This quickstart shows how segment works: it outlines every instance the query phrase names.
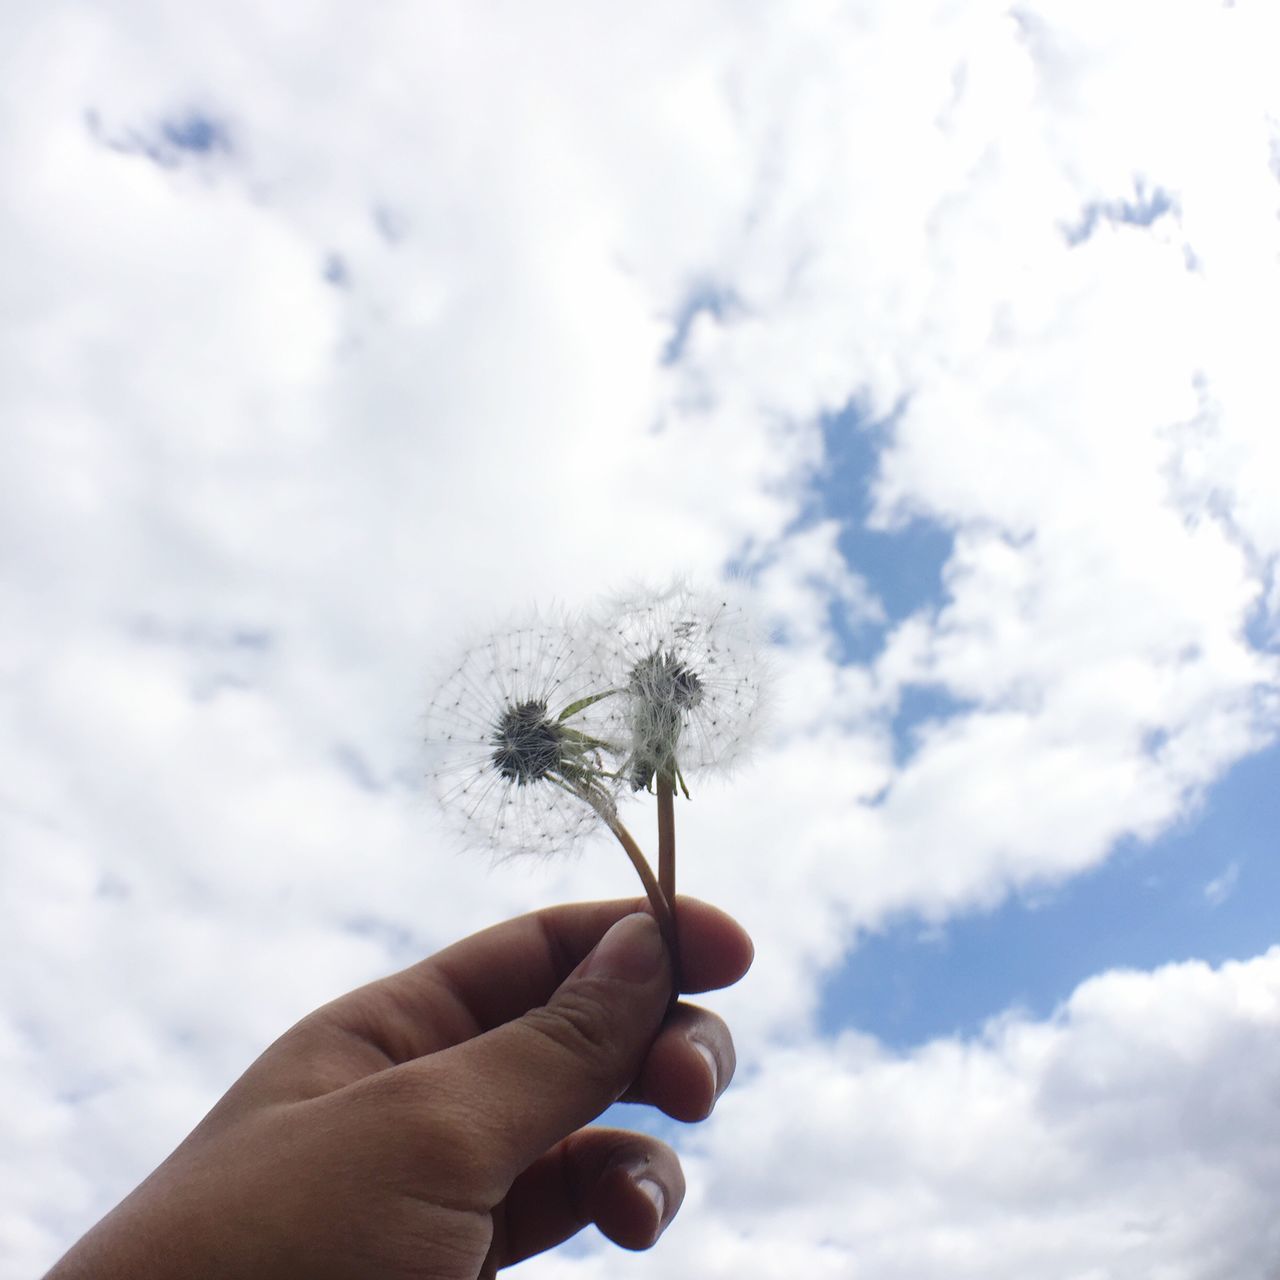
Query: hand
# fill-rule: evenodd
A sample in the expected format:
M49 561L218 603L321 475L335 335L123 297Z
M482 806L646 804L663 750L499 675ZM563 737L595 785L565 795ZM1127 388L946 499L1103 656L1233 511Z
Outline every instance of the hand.
M621 1096L649 1103L682 1121L704 1118L734 1071L729 1031L717 1016L691 1005L670 1006L670 966L656 926L637 901L561 906L501 924L314 1011L266 1050L167 1161L59 1262L46 1280L297 1278L474 1280L562 1242L591 1221L624 1248L651 1246L678 1208L685 1188L676 1154L657 1139L613 1129L581 1128ZM692 992L735 982L751 964L751 941L728 916L693 899L679 901L678 926L684 982Z

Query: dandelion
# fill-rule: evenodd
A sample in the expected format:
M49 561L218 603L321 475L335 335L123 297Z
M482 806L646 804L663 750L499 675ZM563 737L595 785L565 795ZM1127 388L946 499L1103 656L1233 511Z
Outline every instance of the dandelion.
M604 771L599 744L577 726L576 717L602 686L599 668L589 660L564 619L535 617L469 648L441 684L427 711L426 738L434 757L429 777L443 808L463 835L500 857L521 854L548 855L573 848L615 810L615 782Z
M700 593L679 581L666 591L619 599L590 626L573 629L563 617L535 617L470 648L443 681L427 712L427 738L436 758L429 775L443 807L470 838L496 855L549 854L569 849L602 824L618 839L642 880L679 972L674 920L675 870L674 798L676 785L689 797L685 776L732 763L760 722L766 678L759 637L745 609L724 596ZM617 815L618 798L625 791L657 791L659 870L656 878L640 847Z
M597 622L602 669L611 675L617 696L593 704L593 734L623 760L619 772L634 790L657 791L659 815L659 883L669 900L674 894L674 799L676 786L689 798L686 776L731 765L749 744L762 719L768 677L759 632L744 606L727 595L699 591L679 580L662 592L642 592L618 599Z
M617 753L625 753L625 772L633 790L652 790L656 777L666 772L683 782L684 777L731 766L749 746L763 718L768 675L759 629L745 606L727 594L699 591L679 580L664 591L637 592L617 599L596 621L600 667L621 695L593 709L593 731Z

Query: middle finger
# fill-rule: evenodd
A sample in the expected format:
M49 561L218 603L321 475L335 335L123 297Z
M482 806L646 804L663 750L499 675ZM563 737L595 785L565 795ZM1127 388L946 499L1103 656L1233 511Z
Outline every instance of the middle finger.
M734 1074L736 1059L731 1033L722 1019L711 1011L692 1004L679 1003L667 1018L646 1057L636 1081L620 1100L653 1105L672 1118L685 1123L705 1119Z

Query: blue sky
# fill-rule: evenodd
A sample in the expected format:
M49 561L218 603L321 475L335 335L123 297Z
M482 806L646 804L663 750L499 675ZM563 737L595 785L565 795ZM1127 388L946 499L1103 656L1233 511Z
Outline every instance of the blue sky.
M814 480L814 513L840 522L839 548L850 568L864 577L884 609L883 622L854 625L839 614L833 619L846 661L855 662L872 659L883 644L887 627L917 611L938 607L943 601L942 570L952 550L952 535L938 522L918 515L890 529L869 526L880 448L893 436L895 413L882 420L869 420L855 404L823 423L823 463ZM909 732L910 722L903 722L903 734Z
M452 838L423 788L421 723L438 666L531 603L583 604L627 584L740 573L778 646L775 721L750 762L680 807L681 883L739 915L758 943L751 978L714 999L739 1042L741 1077L706 1126L664 1126L689 1169L690 1204L657 1255L620 1260L591 1236L528 1275L841 1276L870 1280L1271 1277L1280 1181L1280 950L1275 949L1280 519L1274 354L1280 341L1278 11L1267 2L782 5L377 6L354 29L343 6L235 4L174 14L148 0L54 1L0 18L11 60L0 160L6 466L0 472L0 683L0 932L27 962L0 975L0 1124L17 1154L0 1167L0 1280L34 1274L162 1159L263 1046L318 1003L477 928L547 903L635 892L616 850L494 868Z
M824 992L822 1020L827 1030L858 1029L904 1051L940 1036L976 1034L987 1020L1015 1008L1045 1018L1091 975L1115 968L1149 969L1198 957L1214 965L1255 956L1276 942L1275 903L1280 895L1280 866L1276 834L1280 829L1280 748L1273 746L1235 766L1191 814L1165 835L1147 844L1126 840L1098 869L1069 881L1005 899L996 909L960 916L938 926L907 917L864 941L842 970L832 975Z
M860 940L852 957L825 981L820 1022L829 1034L852 1028L875 1036L887 1045L907 1051L937 1037L978 1034L987 1021L1013 1009L1046 1018L1089 976L1113 968L1147 969L1197 957L1214 964L1255 955L1278 940L1273 905L1280 897L1280 747L1271 746L1234 766L1155 840L1121 839L1102 865L1064 882L1048 882L1011 894L994 907L962 913L940 924L906 912ZM914 612L936 612L945 602L942 572L954 544L948 530L920 515L890 529L868 528L880 449L892 436L894 419L870 423L853 406L824 423L824 456L814 484L813 511L840 522L840 552L884 606L884 619L850 624L839 610L832 619L845 661L873 660L892 626ZM897 759L911 755L919 726L949 718L963 707L944 690L922 684L904 689L892 725ZM1166 194L1123 203L1118 218L1146 226L1171 206Z

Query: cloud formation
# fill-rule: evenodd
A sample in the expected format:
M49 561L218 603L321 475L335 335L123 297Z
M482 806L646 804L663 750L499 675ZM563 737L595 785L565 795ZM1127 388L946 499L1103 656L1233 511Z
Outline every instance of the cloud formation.
M1273 1172L1253 1140L1275 1129L1264 1084L1233 1092L1217 1148L1197 1129L1180 1157L1169 1126L1238 1050L1261 1054L1265 1018L1233 1004L1272 982L1273 956L1239 968L1100 976L1051 1024L1003 1022L985 1039L895 1060L862 1038L814 1039L818 985L869 930L909 913L935 921L1096 866L1123 836L1153 839L1277 729L1276 351L1280 330L1276 14L1266 3L1017 4L557 7L383 5L360 16L335 3L174 11L121 2L24 6L7 15L3 135L0 543L6 549L0 644L0 932L25 963L0 973L1 1119L17 1145L0 1183L0 1276L31 1274L153 1165L266 1041L316 1002L497 917L559 898L633 892L614 853L502 875L450 854L420 792L416 735L433 655L534 598L576 603L622 581L744 568L786 642L778 733L737 787L701 790L682 818L685 885L736 910L758 935L758 972L726 1001L754 1074L737 1095L701 1157L682 1250L708 1270L803 1256L815 1274L905 1275L992 1256L967 1243L966 1213L1039 1275L1069 1230L1091 1228L1076 1274L1262 1275ZM884 608L871 570L840 550L855 507L816 517L835 429L874 441L866 520L888 540L914 520L948 535L941 595L899 619ZM790 1115L851 1228L820 1226L803 1170L760 1232L745 1215L764 1189L724 1179L782 1138ZM1087 1051L1099 1054L1099 1098L1125 1099L1143 1079L1154 1112L1134 1140L1136 1190L1106 1198L1123 1108L1086 1097ZM1169 991L1212 1004L1184 1062ZM877 1122L820 1151L823 1121L847 1111ZM841 653L841 617L876 638L866 662ZM923 689L945 710L900 730L901 707ZM801 1115L785 1100L803 1086L828 1103ZM973 1162L994 1144L1013 1154L987 1176ZM1215 1254L1190 1213L1233 1240ZM951 1156L919 1136L945 1119ZM900 1193L876 1190L874 1152Z
M727 1094L715 1120L694 1144L698 1199L666 1239L663 1275L766 1278L798 1270L810 1275L1010 1280L1032 1274L1051 1280L1118 1276L1260 1280L1273 1274L1280 1241L1273 1210L1280 1187L1280 949L1214 970L1196 961L1147 973L1113 972L1089 981L1046 1023L1009 1016L993 1021L976 1041L939 1040L901 1057L852 1032L827 1045L803 1044L775 1052L759 1072ZM530 1265L533 1275L610 1276L617 1259L608 1256Z

